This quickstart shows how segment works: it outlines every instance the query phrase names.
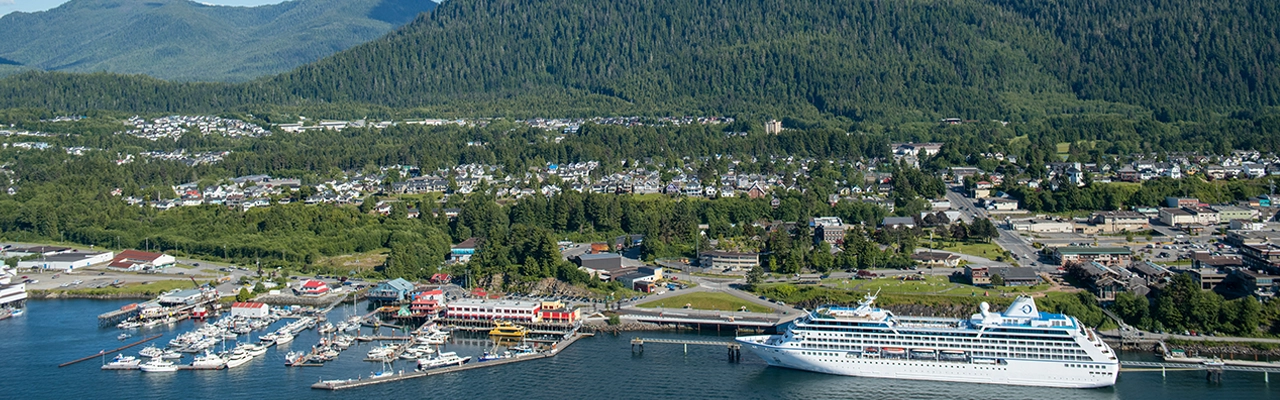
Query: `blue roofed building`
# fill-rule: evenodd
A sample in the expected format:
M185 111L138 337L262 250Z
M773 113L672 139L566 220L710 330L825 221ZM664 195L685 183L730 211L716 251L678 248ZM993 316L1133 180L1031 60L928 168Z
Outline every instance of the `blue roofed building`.
M411 299L415 288L414 284L401 278L391 280L380 283L369 291L368 296L369 301L378 302L396 302Z

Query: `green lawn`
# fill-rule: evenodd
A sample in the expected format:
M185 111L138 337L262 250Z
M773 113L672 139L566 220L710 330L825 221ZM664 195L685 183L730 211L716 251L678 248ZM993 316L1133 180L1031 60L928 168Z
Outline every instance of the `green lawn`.
M944 242L936 241L934 242L922 241L919 247L925 247L981 257L994 260L998 256L1004 255L1004 250L994 243L966 242Z
M345 275L351 271L357 271L357 273L371 270L384 264L389 250L385 249L381 249L368 252L320 258L313 264L312 268L316 268L318 272L330 274Z
M692 309L704 310L739 311L743 307L752 312L769 313L774 310L747 301L726 293L702 292L694 292L638 304L637 306L643 308L684 308L686 304Z
M182 279L184 280L164 280L146 283L147 284L126 284L119 288L109 286L102 288L78 289L63 290L61 289L52 289L52 291L59 291L76 294L91 295L130 294L156 295L160 293L176 289L189 289L194 287L190 280ZM202 284L207 282L197 280Z
M1009 293L1022 294L1039 293L1049 288L1049 284L1041 284L1028 287L1011 287L1007 286L984 288L961 283L950 282L947 276L926 276L924 280L917 281L907 280L896 277L891 277L863 280L851 280L829 279L823 281L823 287L847 290L856 290L862 293L879 291L885 294L942 295L949 296L983 296L987 294Z

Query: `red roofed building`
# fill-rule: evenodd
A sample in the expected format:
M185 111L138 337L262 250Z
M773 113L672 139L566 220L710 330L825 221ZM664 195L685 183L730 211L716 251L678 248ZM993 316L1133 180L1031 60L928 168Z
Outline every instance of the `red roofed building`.
M411 312L413 317L432 317L436 316L443 310L444 298L443 290L435 289L418 293L413 300L410 307Z
M448 274L442 273L438 273L431 276L431 282L439 284L445 284L451 282L451 276Z
M330 290L329 286L322 281L316 280L306 280L298 290L299 294L305 296L321 296L327 294Z
M231 307L231 317L264 318L268 317L270 313L269 307L266 303L252 302L234 302Z
M174 265L177 261L173 256L157 253L153 253L135 250L124 250L114 257L107 267L112 270L125 271L147 271L161 269Z

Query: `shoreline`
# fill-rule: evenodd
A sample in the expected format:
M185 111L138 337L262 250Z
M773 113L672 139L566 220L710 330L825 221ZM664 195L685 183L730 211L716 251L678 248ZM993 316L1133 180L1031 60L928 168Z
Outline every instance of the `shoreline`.
M1272 357L1280 359L1280 346L1269 349L1262 349L1251 346L1247 343L1225 342L1212 342L1168 344L1170 346L1205 355L1214 355L1239 356ZM603 320L592 320L583 322L582 329L587 332L617 335L634 332L664 332L701 331L697 329L676 326L634 322L626 322L616 325L609 325ZM99 295L43 290L28 291L29 300L53 300L76 299L101 300L146 300L155 296L139 293L126 293ZM1103 339L1119 350L1132 351L1153 351L1156 341L1129 342L1123 347L1118 339L1103 336ZM255 300L270 303L283 304L280 298L266 298ZM332 299L311 298L309 302L324 303L332 303Z
M91 294L50 290L27 290L28 300L52 300L75 299L106 300L141 300L152 299L155 295L140 293Z

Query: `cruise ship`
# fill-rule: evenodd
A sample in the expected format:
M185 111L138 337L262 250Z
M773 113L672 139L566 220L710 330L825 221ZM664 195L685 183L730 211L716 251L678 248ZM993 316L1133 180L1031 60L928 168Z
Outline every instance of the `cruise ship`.
M0 267L0 320L15 316L19 316L24 312L27 295L25 288L25 283L19 282L15 271L6 267Z
M980 312L966 319L896 316L892 312L874 307L875 295L868 295L855 307L822 307L788 324L780 334L737 337L737 341L772 366L850 376L1069 388L1096 388L1114 385L1119 371L1119 361L1114 351L1075 317L1038 311L1033 298L1020 296L1002 313L993 312L985 301L980 306Z

